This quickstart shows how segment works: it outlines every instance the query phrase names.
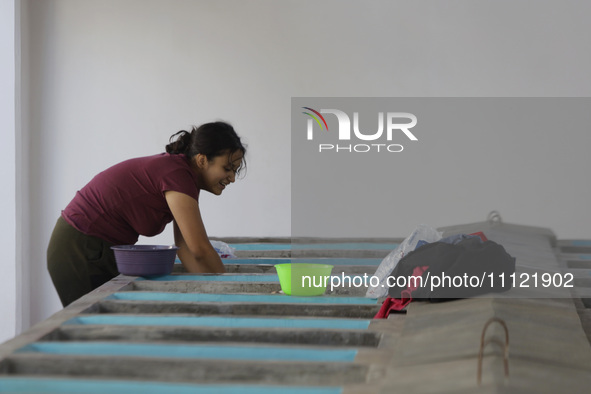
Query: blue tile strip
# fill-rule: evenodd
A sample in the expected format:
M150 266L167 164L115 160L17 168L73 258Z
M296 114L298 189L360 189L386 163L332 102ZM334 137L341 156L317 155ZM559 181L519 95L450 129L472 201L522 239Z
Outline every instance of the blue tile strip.
M279 281L278 276L273 274L269 275L262 274L258 275L236 275L218 274L220 275L212 274L208 275L204 274L202 275L168 275L150 278L139 278L135 281L195 281L218 282L274 282L278 283Z
M377 299L373 299L362 297L316 296L318 297L303 297L282 295L240 294L222 294L188 293L156 292L133 291L114 293L104 299L144 301L195 302L218 302L222 303L226 302L235 303L275 303L320 304L377 305Z
M78 316L67 321L63 325L113 325L136 326L170 326L203 327L244 328L263 328L312 329L340 329L363 330L368 329L371 320L363 319L325 319L277 318L222 317L218 316L148 316L126 315L95 315L91 316Z
M342 265L343 266L378 266L383 259L379 258L303 258L299 259L295 258L294 259L288 258L236 258L232 259L222 259L224 264L240 265L243 264L266 265L272 265L286 263L296 263L300 262L305 263L324 264L328 264L336 266ZM181 264L180 260L176 259L176 263Z
M166 275L162 276L145 278L143 277L139 277L134 281L193 281L216 282L254 282L279 283L279 279L277 275L273 274L256 274L250 275L246 274L240 275L216 274L178 274L176 275ZM351 283L363 283L364 277L363 275L342 275L335 275L342 280L340 281L346 280L342 278L350 278ZM361 278L361 281L356 281L355 278ZM330 279L326 282L330 285ZM335 278L335 284L337 283Z
M256 385L202 384L188 384L165 382L139 381L84 379L66 379L26 377L0 377L0 393L14 393L67 394L75 393L98 394L128 394L132 393L153 394L208 394L213 393L222 394L342 394L342 387L301 387Z
M591 247L591 240L574 240L570 242L572 246L585 247Z
M353 362L358 351L354 349L319 349L291 348L276 346L238 346L179 344L154 344L138 343L98 342L38 342L32 343L18 350L17 353L37 353L61 355L125 356L130 357L155 357L230 360L295 361L330 362Z
M239 251L259 251L282 250L393 250L399 245L396 243L331 243L309 244L286 243L282 244L276 243L255 243L251 244L231 244L230 246Z

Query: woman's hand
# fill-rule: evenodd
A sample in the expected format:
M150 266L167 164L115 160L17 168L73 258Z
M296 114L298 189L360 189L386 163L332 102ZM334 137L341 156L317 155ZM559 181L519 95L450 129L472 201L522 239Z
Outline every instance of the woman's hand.
M187 271L193 273L224 273L225 269L220 257L209 241L201 216L198 203L195 199L185 194L174 191L165 191L165 197L174 218L174 234L176 247L179 247L178 255L182 263Z

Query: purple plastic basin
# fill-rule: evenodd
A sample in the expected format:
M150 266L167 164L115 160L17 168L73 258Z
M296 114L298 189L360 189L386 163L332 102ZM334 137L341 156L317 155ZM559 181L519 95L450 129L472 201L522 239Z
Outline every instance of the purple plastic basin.
M174 246L160 245L119 245L110 247L114 252L118 269L121 274L132 276L154 276L167 275L171 273L173 269L178 247Z

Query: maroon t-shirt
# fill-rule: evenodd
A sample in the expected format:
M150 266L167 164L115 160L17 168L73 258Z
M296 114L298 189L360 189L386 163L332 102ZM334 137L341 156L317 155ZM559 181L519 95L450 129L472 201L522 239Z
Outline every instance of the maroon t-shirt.
M161 233L173 217L163 193L169 190L186 194L198 200L199 192L196 176L186 156L163 153L156 155L132 159L117 164L98 174L84 187L79 191L62 213L65 220L84 234L95 236L117 245L136 243L140 235L153 236Z

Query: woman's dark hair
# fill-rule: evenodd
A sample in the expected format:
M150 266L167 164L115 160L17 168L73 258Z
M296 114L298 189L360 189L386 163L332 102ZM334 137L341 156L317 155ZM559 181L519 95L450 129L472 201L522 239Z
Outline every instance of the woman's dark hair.
M240 138L230 124L218 121L204 124L198 127L193 127L191 132L182 130L172 135L169 140L170 144L166 145L166 152L172 154L183 154L190 158L198 154L204 154L210 162L214 157L222 155L226 153L231 156L238 151L242 153L242 162L237 172L246 166L245 158L246 150L245 145L243 145Z

